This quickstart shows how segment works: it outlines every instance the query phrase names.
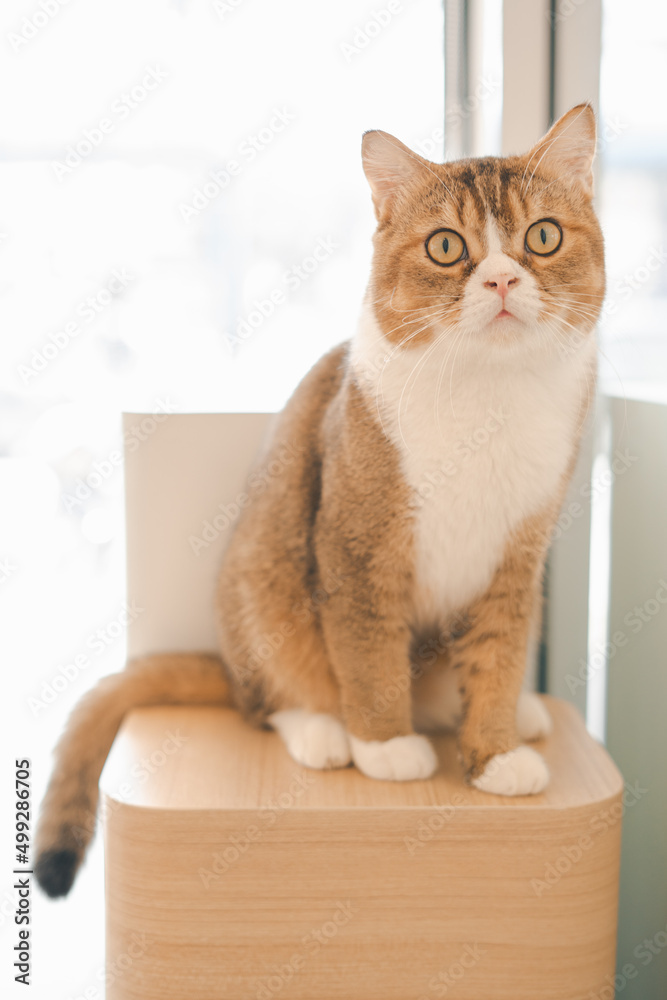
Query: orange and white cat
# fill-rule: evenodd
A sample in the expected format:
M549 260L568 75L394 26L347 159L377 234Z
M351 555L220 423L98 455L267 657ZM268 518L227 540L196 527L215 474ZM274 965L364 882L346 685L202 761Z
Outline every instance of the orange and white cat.
M556 521L594 389L596 362L594 329L604 295L603 239L592 205L592 166L596 143L593 111L585 104L567 113L527 155L434 164L382 131L367 132L363 140L363 162L378 220L370 282L355 337L326 355L304 378L274 426L265 461L287 444L298 444L298 456L240 515L221 565L217 605L220 658L204 654L152 656L130 663L126 671L103 680L78 706L60 743L37 834L37 877L53 897L68 892L93 832L99 774L123 715L134 706L167 702L232 702L252 723L277 729L294 760L313 768L343 767L352 762L370 778L404 780L430 777L438 762L425 730L457 724L461 760L469 781L481 790L508 795L538 793L549 776L542 757L522 742L547 734L551 721L537 696L521 691L528 650L539 631L541 578L551 530ZM267 633L286 637L280 648L257 655ZM307 619L297 613L315 592L321 595Z

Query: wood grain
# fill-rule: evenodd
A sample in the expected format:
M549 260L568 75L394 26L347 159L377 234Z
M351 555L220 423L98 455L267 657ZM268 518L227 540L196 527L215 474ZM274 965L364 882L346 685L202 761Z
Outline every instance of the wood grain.
M206 1000L286 997L304 1000L421 1000L444 996L472 1000L583 1000L603 987L614 966L623 781L607 754L587 733L577 711L563 701L548 699L555 733L541 745L553 777L544 795L511 799L486 795L464 784L452 735L435 740L441 766L433 779L407 783L373 782L354 770L315 772L295 765L274 733L251 730L232 710L212 708L155 708L131 713L118 736L102 777L102 812L106 849L107 965L116 972L107 989L108 1000Z

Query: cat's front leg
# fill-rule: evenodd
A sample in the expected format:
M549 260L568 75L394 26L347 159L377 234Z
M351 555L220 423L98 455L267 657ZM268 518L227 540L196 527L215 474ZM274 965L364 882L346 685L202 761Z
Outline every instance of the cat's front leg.
M437 757L429 739L412 731L411 678L409 653L410 639L408 628L389 598L375 590L370 582L350 577L346 592L335 595L323 609L322 618L327 646L334 671L340 685L342 709L354 763L368 777L383 780L410 780L428 778L437 768Z
M321 499L314 527L314 553L321 579L334 569L342 583L319 610L329 662L340 689L340 702L354 763L368 777L387 780L427 779L437 768L437 756L428 738L413 731L410 652L411 638L408 620L413 575L413 550L412 493L404 479L396 449L389 442L377 417L377 400L366 398L353 377L339 403L329 412L322 434L324 457L321 475Z
M502 564L496 573L488 590L470 611L470 626L464 635L455 641L452 653L453 664L458 676L463 709L459 733L459 747L467 778L473 786L487 792L512 796L540 793L546 786L550 777L544 760L535 750L519 744L520 734L517 719L530 628L538 595L545 549L544 526L540 519L534 519L524 525L510 541Z

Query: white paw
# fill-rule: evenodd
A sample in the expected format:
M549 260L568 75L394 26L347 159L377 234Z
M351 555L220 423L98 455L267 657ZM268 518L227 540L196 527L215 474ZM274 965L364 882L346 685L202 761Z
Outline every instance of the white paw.
M549 773L543 758L535 751L522 745L515 750L496 755L490 759L481 775L471 782L475 787L488 793L512 796L534 794L541 792L548 785Z
M353 760L358 769L368 777L383 780L397 780L401 781L428 778L433 774L438 765L436 754L431 744L426 737L415 734L397 737L384 741L364 741L350 734L349 738L351 743Z
M516 716L518 732L521 739L529 741L540 739L550 734L552 730L552 720L541 698L534 692L522 691L519 697Z
M301 709L274 712L267 721L278 731L293 759L304 766L317 769L327 769L347 766L351 760L350 746L347 734L342 724L332 716L325 714L312 713Z

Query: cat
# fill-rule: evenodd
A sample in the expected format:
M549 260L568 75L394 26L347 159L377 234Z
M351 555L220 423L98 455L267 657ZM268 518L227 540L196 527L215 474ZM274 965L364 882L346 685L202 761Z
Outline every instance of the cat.
M591 202L597 127L588 104L573 107L526 155L431 163L382 130L363 136L362 159L377 219L371 276L356 335L321 359L302 381L274 425L265 461L289 446L296 456L240 514L221 563L216 605L220 657L198 653L147 656L100 682L78 705L57 748L54 771L42 805L36 839L38 882L51 897L68 893L93 833L100 772L124 714L134 706L164 703L223 703L236 705L251 723L276 729L294 760L312 769L354 766L371 778L389 780L427 779L438 766L429 730L457 725L460 760L468 783L501 796L542 792L550 777L542 756L524 743L549 733L550 716L537 696L522 689L526 664L539 634L541 582L548 545L575 461L596 378L595 326L605 290L603 237ZM265 637L278 633L285 641L266 646Z

